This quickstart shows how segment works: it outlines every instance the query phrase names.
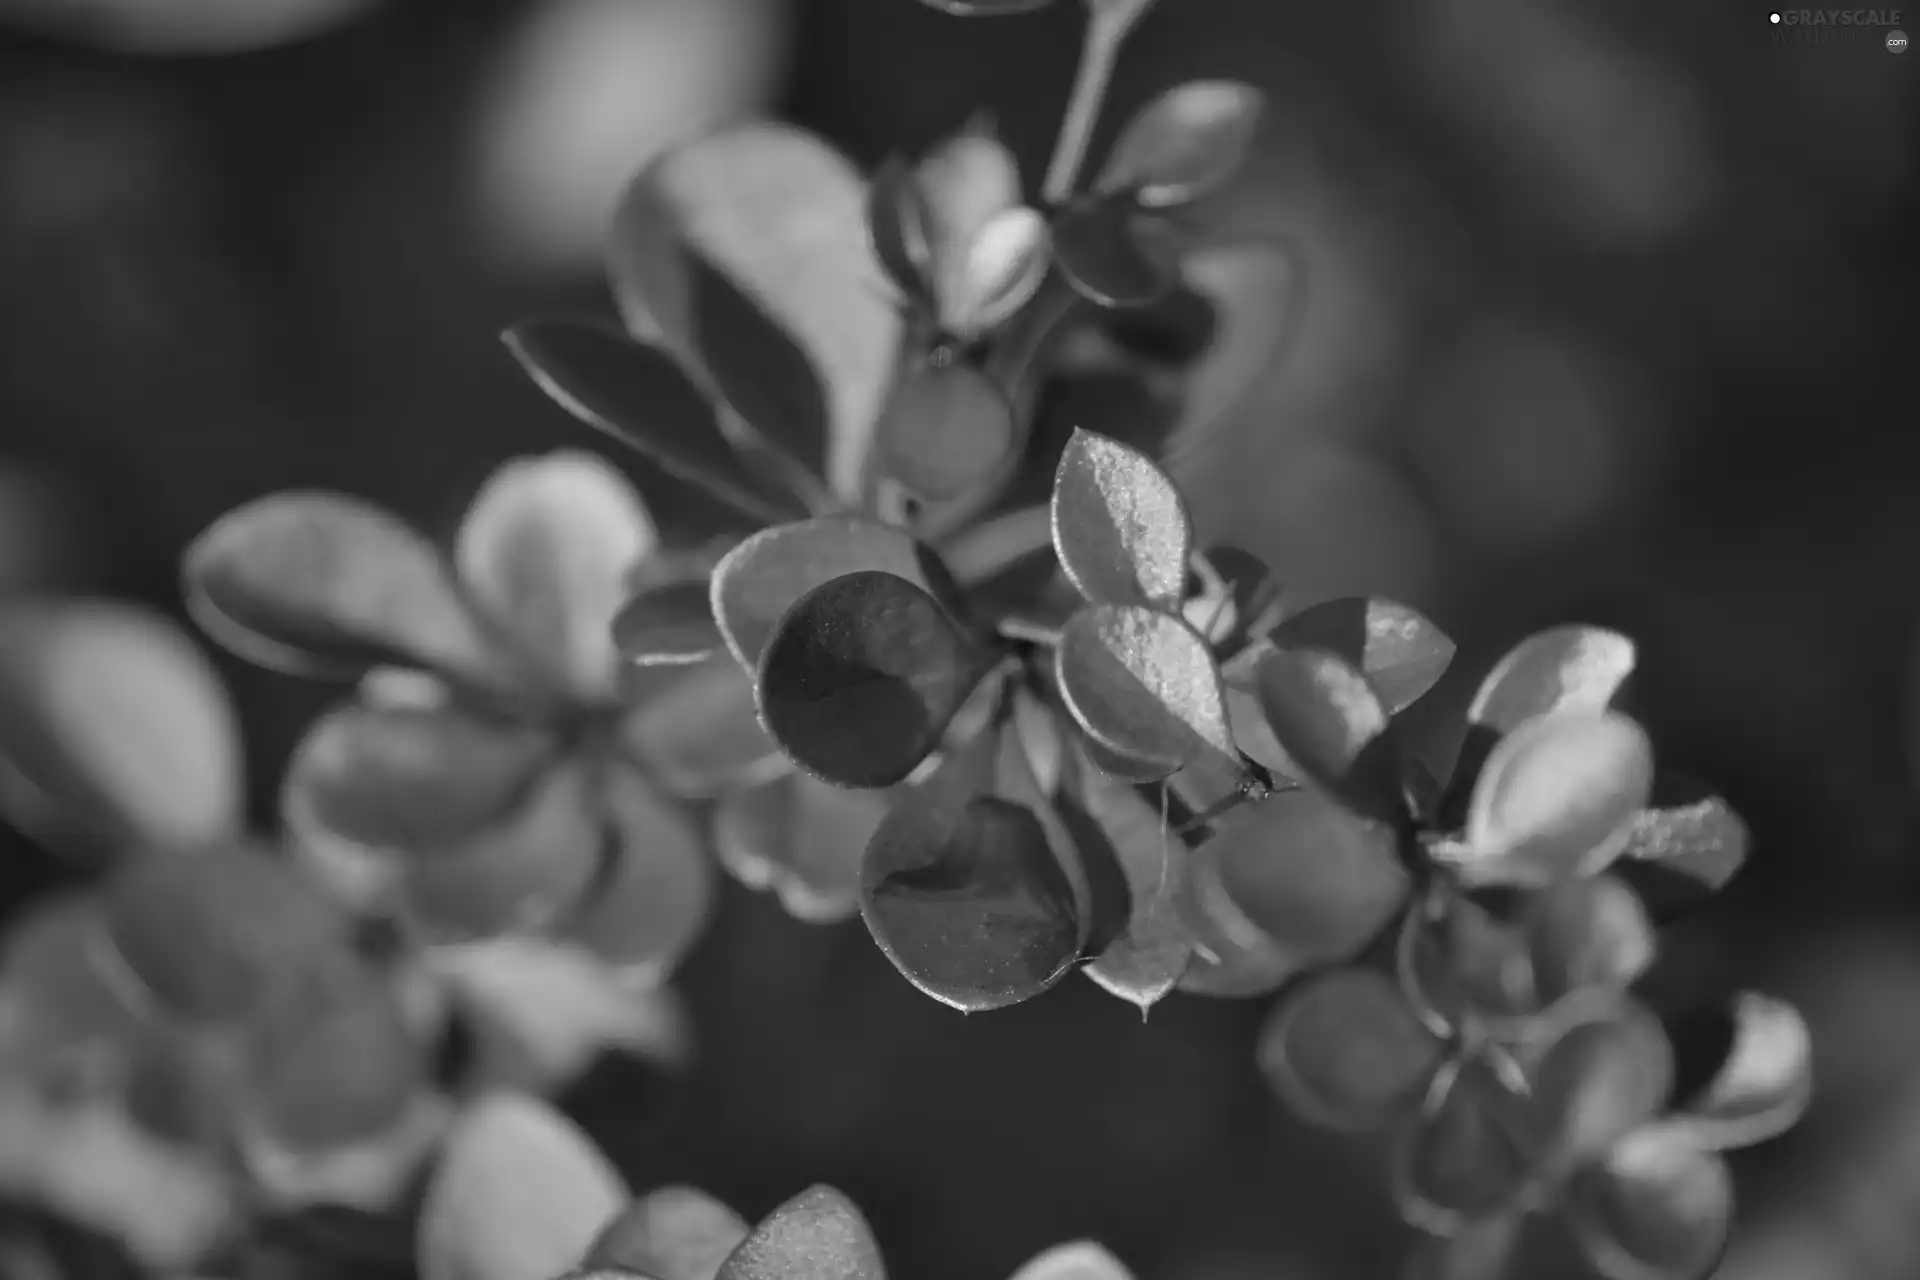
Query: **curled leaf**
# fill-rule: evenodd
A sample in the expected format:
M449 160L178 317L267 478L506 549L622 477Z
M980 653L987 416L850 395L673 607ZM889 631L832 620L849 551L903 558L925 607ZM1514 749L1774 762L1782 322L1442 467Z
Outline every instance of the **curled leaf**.
M613 622L613 643L622 659L637 666L687 666L705 661L724 649L724 641L712 612L708 580L702 578L664 583L635 593L622 605Z
M1138 212L1132 201L1096 197L1076 201L1055 217L1051 232L1054 260L1073 289L1098 307L1118 309L1147 307L1164 298L1179 282L1178 250L1163 223Z
M1557 712L1599 712L1605 710L1633 670L1636 656L1633 642L1617 632L1588 626L1564 626L1536 633L1509 652L1483 681L1468 711L1469 721L1505 735L1527 720Z
M1697 1280L1711 1273L1725 1249L1735 1204L1731 1174L1721 1157L1697 1146L1671 1126L1655 1124L1634 1131L1612 1147L1602 1160L1585 1165L1573 1176L1565 1195L1566 1213L1585 1254L1604 1280Z
M923 364L905 371L895 386L877 431L876 448L885 473L926 499L941 500L957 497L993 477L1006 463L1014 447L1016 428L1013 407L998 384L975 366L958 361Z
M1396 715L1428 692L1448 668L1456 648L1451 640L1430 621L1411 608L1386 599L1361 597L1335 600L1316 605L1282 620L1271 633L1273 644L1288 649L1317 649L1334 653L1362 672L1377 692L1388 713Z
M1397 1143L1392 1170L1394 1194L1403 1219L1433 1234L1448 1235L1512 1209L1522 1199L1538 1165L1540 1137L1528 1100L1515 1086L1475 1057L1443 1067L1432 1083L1422 1110Z
M1365 674L1333 653L1315 649L1275 649L1255 669L1256 692L1266 725L1293 764L1309 779L1362 813L1392 819L1405 807L1400 791L1396 738L1390 734L1390 712Z
M1265 97L1253 86L1231 80L1192 81L1165 91L1137 112L1124 128L1094 188L1102 195L1129 193L1144 207L1163 207L1189 202L1226 184L1245 160L1263 111Z
M620 733L623 746L653 780L673 794L685 797L704 797L790 768L760 722L752 678L729 654L692 666L668 687L643 701L627 718Z
M1181 619L1140 606L1103 605L1079 610L1064 629L1056 655L1057 680L1069 713L1097 744L1126 758L1160 766L1169 774L1208 748L1235 756L1218 670L1204 641Z
M1791 1004L1759 993L1745 991L1732 1004L1733 1036L1719 1068L1703 1088L1680 1100L1674 1123L1689 1142L1712 1148L1743 1148L1776 1136L1799 1121L1812 1099L1812 1042L1805 1020Z
M588 1267L623 1268L659 1280L713 1280L721 1265L748 1235L749 1225L727 1206L694 1187L676 1185L659 1188L639 1198L608 1225L588 1251L584 1263Z
M1375 970L1349 966L1320 975L1291 990L1272 1015L1259 1041L1259 1059L1263 1072L1284 1101L1302 1118L1333 1129L1362 1130L1380 1127L1419 1102L1441 1060L1443 1043L1426 1028L1391 979Z
M1091 1241L1078 1241L1055 1246L1032 1258L1015 1273L1013 1280L1133 1280L1132 1274L1124 1264L1103 1246Z
M1163 814L1140 796L1133 786L1093 769L1080 769L1079 799L1124 879L1129 904L1123 932L1084 967L1089 977L1105 990L1146 1010L1172 990L1187 968L1193 952L1175 901L1185 875L1186 845L1170 831Z
M741 788L723 797L714 814L714 846L721 863L734 877L751 888L772 890L790 914L802 920L832 922L858 912L860 870L864 852L887 811L885 794L831 786L804 775L791 775L765 783Z
M1029 207L1017 206L997 212L980 226L940 285L941 323L946 330L964 340L972 340L1000 326L1033 298L1049 268L1049 228L1043 215Z
M843 1195L829 1186L815 1186L782 1204L757 1225L721 1266L716 1280L884 1280L885 1270L870 1227L857 1208Z
M1086 598L1096 604L1150 604L1169 609L1184 596L1193 537L1192 522L1185 498L1172 480L1146 454L1115 440L1076 428L1067 444L1055 475L1050 514L1053 541L1062 569Z

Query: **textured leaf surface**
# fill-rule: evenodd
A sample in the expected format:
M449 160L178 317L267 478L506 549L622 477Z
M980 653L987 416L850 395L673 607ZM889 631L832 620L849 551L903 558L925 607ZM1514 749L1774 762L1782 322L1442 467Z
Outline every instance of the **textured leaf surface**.
M1691 1143L1670 1127L1654 1124L1628 1135L1600 1161L1583 1167L1571 1181L1566 1200L1568 1217L1587 1257L1606 1280L1696 1280L1710 1274L1724 1251L1735 1207L1731 1174L1722 1158Z
M843 1194L827 1186L815 1186L781 1205L757 1226L721 1266L717 1280L884 1280L885 1271L872 1231L857 1208Z
M803 775L792 775L763 784L741 788L722 798L714 816L714 847L723 866L746 886L773 891L790 914L807 921L830 922L858 913L862 856L887 811L887 794L835 787Z
M1583 993L1605 998L1625 989L1651 965L1657 945L1655 929L1639 899L1627 885L1610 875L1565 881L1546 892L1534 906L1527 939L1534 995L1543 1008Z
M1444 1045L1423 1024L1391 979L1374 969L1341 968L1310 979L1290 992L1271 1017L1259 1041L1259 1059L1263 1072L1284 1101L1305 1120L1334 1129L1361 1130L1380 1127L1419 1104L1440 1061Z
M1365 675L1389 713L1399 713L1430 690L1450 665L1455 649L1453 642L1428 619L1407 606L1381 598L1358 597L1327 601L1282 620L1272 633L1272 641L1281 648L1322 650L1336 654Z
M984 372L963 362L930 363L906 371L893 390L877 432L877 454L888 475L923 497L938 500L956 497L993 476L1007 461L1015 443L1014 411L1004 392Z
M1146 454L1115 440L1076 428L1068 442L1056 472L1051 503L1052 538L1061 565L1080 592L1095 604L1151 604L1170 609L1184 594L1193 539L1192 520L1184 497L1171 479Z
M1232 178L1247 156L1264 108L1264 96L1252 86L1236 81L1206 80L1186 83L1167 90L1141 108L1126 124L1094 188L1103 195L1130 191L1143 206L1156 207L1182 204L1214 191Z
M640 1272L654 1280L713 1280L723 1262L748 1235L749 1225L727 1205L690 1186L673 1185L657 1189L639 1198L606 1228L588 1252L585 1261L588 1267L618 1267Z
M1616 869L1632 878L1659 877L1661 898L1679 900L1704 896L1720 890L1732 879L1746 859L1750 835L1744 822L1723 798L1711 796L1680 806L1646 808L1636 815Z
M1208 748L1235 755L1219 674L1206 643L1180 619L1140 606L1093 606L1077 612L1065 628L1056 655L1057 678L1064 701L1077 722L1099 746L1143 764L1159 764L1169 774Z

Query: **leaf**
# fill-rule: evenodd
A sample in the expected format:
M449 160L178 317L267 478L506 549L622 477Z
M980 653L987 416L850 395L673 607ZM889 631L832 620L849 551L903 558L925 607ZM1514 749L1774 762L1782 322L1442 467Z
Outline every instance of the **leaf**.
M939 743L949 722L978 679L982 667L966 641L931 595L906 579L881 571L863 571L838 577L809 591L788 610L762 654L757 689L762 716L769 733L797 765L827 782L850 787L886 787L904 780Z
M1302 970L1302 964L1268 942L1264 947L1239 951L1228 957L1216 958L1202 953L1197 947L1189 965L1176 986L1182 992L1211 998L1242 999L1274 993Z
M1149 457L1118 441L1076 428L1064 449L1055 477L1050 513L1053 542L1063 570L1092 604L1150 604L1169 609L1184 597L1193 538L1192 523L1186 500L1174 482Z
M708 797L736 785L791 768L760 722L751 676L729 654L692 667L668 688L644 701L625 719L621 734L622 745L654 781L672 793L684 797Z
M397 1247L394 1209L416 1191L420 1175L437 1151L451 1119L452 1106L439 1095L419 1091L386 1128L341 1145L312 1150L280 1147L243 1119L231 1140L264 1209L307 1214L324 1211L335 1219L330 1228L308 1228L321 1238L314 1242L326 1260L368 1268L354 1274L379 1275L412 1252L409 1241L403 1254ZM353 1222L339 1220L349 1213L373 1220L355 1231Z
M417 1254L422 1280L528 1280L559 1275L574 1265L604 1225L623 1209L630 1197L617 1172L585 1135L557 1112L530 1097L492 1093L475 1101L457 1123L428 1186L420 1216Z
M1811 1037L1803 1017L1789 1003L1754 992L1744 992L1733 1002L1732 1013L1734 1033L1724 1058L1706 1086L1679 1100L1674 1124L1688 1143L1720 1149L1747 1147L1781 1134L1798 1122L1811 1103L1813 1089Z
M141 1017L122 986L116 986L94 957L104 924L98 895L66 891L29 903L10 916L0 944L0 1061L9 1077L60 1078L65 1069L112 1064L132 1039Z
M643 1273L655 1280L713 1280L723 1262L748 1235L750 1226L731 1209L705 1193L689 1186L673 1185L657 1189L639 1198L607 1226L584 1258L587 1267L619 1267Z
M1181 620L1140 606L1101 605L1081 610L1068 622L1056 653L1057 677L1064 702L1076 721L1100 747L1145 764L1159 764L1170 774L1207 748L1237 756L1227 724L1219 675L1204 641Z
M691 313L699 365L708 371L719 394L749 429L749 444L797 471L794 480L821 475L826 465L829 434L826 391L808 355L780 322L768 316L721 271L699 253L687 253L684 263L691 293Z
M1530 959L1527 923L1491 909L1486 903L1456 892L1444 892L1427 896L1408 912L1396 940L1396 971L1403 991L1433 1022L1455 1028L1468 1027L1491 1034L1519 1038L1534 1030L1540 1003Z
M1304 274L1296 247L1287 241L1267 239L1203 246L1186 253L1180 268L1186 285L1204 297L1213 310L1213 335L1204 350L1186 371L1179 415L1164 441L1164 457L1185 462L1204 446L1231 437L1220 429L1248 400L1251 393L1279 367L1292 335L1305 291Z
M613 643L621 658L637 666L686 666L706 661L724 649L724 639L712 613L710 582L705 577L665 583L633 594L621 607L612 624Z
M1513 1260L1518 1253L1527 1216L1524 1211L1516 1210L1462 1225L1451 1236L1424 1235L1410 1248L1399 1280L1487 1280L1512 1274Z
M1132 786L1088 768L1079 769L1080 799L1124 877L1129 906L1124 932L1085 966L1085 972L1101 988L1140 1007L1143 1014L1173 989L1188 967L1192 951L1174 899L1185 874L1186 845L1169 831L1163 814L1146 802Z
M771 488L750 471L722 434L708 398L666 351L600 324L566 320L538 320L521 323L502 334L509 351L541 389L576 418L636 449L674 477L694 486L755 523L776 522L804 512L798 501Z
M498 675L498 659L461 596L442 555L416 531L389 512L345 495L302 491L268 495L230 511L199 536L184 555L183 574L188 612L216 641L250 662L298 674L358 674L373 666L422 667L486 684Z
M1442 1058L1443 1043L1426 1028L1393 982L1376 970L1348 966L1315 976L1290 991L1270 1018L1259 1040L1259 1064L1273 1088L1296 1114L1314 1124L1337 1130L1360 1131L1382 1127L1419 1102Z
M1471 883L1543 884L1604 869L1626 845L1636 815L1650 798L1652 782L1651 748L1644 730L1624 715L1603 712L1556 714L1521 723L1489 756L1472 793L1465 833L1468 850L1459 871Z
M1456 649L1451 639L1430 621L1411 608L1383 598L1358 597L1327 601L1280 621L1271 634L1272 643L1284 649L1314 649L1332 652L1365 674L1389 714L1398 714L1425 695L1447 670Z
M818 1184L782 1204L757 1225L721 1266L717 1280L884 1280L885 1270L870 1227L857 1208L840 1191Z
M1357 817L1315 791L1282 791L1223 820L1205 850L1227 898L1254 924L1290 954L1306 961L1329 962L1357 953L1407 902L1409 881L1396 856L1395 834L1388 826Z
M940 282L940 322L947 331L969 342L999 327L1033 299L1050 267L1049 228L1043 215L1031 207L1017 206L998 211L978 228Z
M923 4L951 15L965 17L989 17L1015 15L1038 11L1051 5L1054 0L920 0Z
M1588 1164L1575 1173L1565 1196L1567 1216L1587 1258L1605 1280L1696 1280L1713 1272L1726 1246L1734 1208L1734 1193L1730 1171L1721 1157L1694 1145L1675 1129L1658 1123L1635 1131L1613 1147L1603 1161Z
M894 388L876 432L877 457L886 474L925 499L945 500L957 497L987 482L1009 462L1017 440L1013 407L997 383L973 365L957 362L929 362L905 371Z
M1723 798L1710 796L1688 804L1644 809L1636 814L1624 849L1614 869L1642 889L1643 897L1656 888L1662 900L1683 900L1718 891L1730 881L1746 859L1749 837L1745 823Z
M723 867L749 888L773 890L787 913L806 921L830 923L858 913L862 855L886 813L887 801L883 794L837 787L797 774L736 790L723 797L715 811L713 844Z
M712 612L735 659L750 673L757 673L762 653L788 609L811 590L844 575L869 570L884 571L930 591L917 543L901 530L860 516L835 514L761 530L739 544L718 562L711 576Z
M1264 94L1249 84L1224 80L1191 81L1164 92L1140 109L1124 127L1094 188L1101 195L1131 194L1143 207L1163 207L1187 203L1217 189L1231 179L1245 161L1264 110Z
M644 339L655 335L689 367L699 365L699 296L690 274L697 262L711 267L795 342L824 387L829 442L826 476L842 499L856 499L871 432L895 366L902 322L887 294L865 221L866 184L852 163L815 136L785 125L753 120L668 148L636 177L619 201L608 253L613 291L629 328Z
M1468 711L1469 721L1507 735L1524 721L1560 711L1596 713L1606 710L1633 669L1636 656L1633 642L1617 632L1586 626L1564 626L1536 633L1509 652L1483 681Z
M1431 1086L1420 1116L1400 1136L1393 1156L1392 1179L1395 1199L1404 1220L1425 1231L1446 1236L1515 1207L1535 1171L1539 1145L1537 1124L1524 1097L1476 1057L1443 1067Z
M1275 649L1255 669L1256 693L1265 724L1300 773L1360 813L1392 821L1407 807L1400 789L1398 743L1387 707L1365 674L1336 655L1322 650Z
M644 986L663 980L700 937L712 913L715 897L712 867L690 814L656 793L639 774L628 768L607 768L600 774L598 799L606 824L605 858L589 898L553 929L556 936L579 946L611 968L627 986Z
M924 303L929 293L928 281L933 259L931 213L914 169L896 155L884 163L874 176L869 187L866 204L866 222L876 258L889 277L909 299Z
M467 512L456 541L456 562L472 598L502 632L511 637L520 656L560 692L581 700L605 699L612 691L615 659L610 626L625 594L628 574L655 547L656 532L632 485L601 458L580 451L563 450L507 462L490 475Z
M1563 1174L1604 1155L1620 1139L1656 1117L1665 1106L1675 1078L1674 1052L1658 1022L1636 1004L1627 1002L1604 1014L1572 1025L1550 1042L1527 1073L1549 1138L1545 1152Z
M244 778L237 720L225 690L206 658L175 626L142 610L101 600L19 600L0 607L0 761L70 813L87 820L109 819L118 837L174 845L194 845L232 834L241 824Z
M1095 197L1078 200L1054 217L1051 230L1054 260L1073 289L1098 307L1117 309L1144 308L1166 297L1179 282L1178 250L1167 227L1158 220L1138 213L1131 201Z
M963 1013L998 1008L1034 997L1071 973L1082 940L1073 884L1050 846L1047 831L1030 809L982 792L987 780L965 754L948 758L936 772L897 801L870 841L863 862L861 912L867 927L885 955L916 988Z
M1054 1246L1031 1259L1016 1272L1012 1280L1133 1280L1133 1275L1119 1259L1101 1245L1091 1241L1077 1241Z
M1559 1001L1585 996L1609 998L1624 990L1651 966L1657 945L1655 929L1639 899L1628 886L1613 876L1603 875L1564 882L1547 891L1535 905L1527 933L1533 988L1543 1010Z

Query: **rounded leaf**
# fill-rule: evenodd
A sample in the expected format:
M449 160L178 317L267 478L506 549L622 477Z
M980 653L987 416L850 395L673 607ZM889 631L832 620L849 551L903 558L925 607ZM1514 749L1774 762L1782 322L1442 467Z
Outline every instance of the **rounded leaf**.
M1142 1008L1143 1013L1170 992L1186 971L1193 952L1175 899L1186 876L1187 846L1169 830L1165 815L1125 782L1088 767L1079 770L1078 798L1123 878L1129 905L1122 932L1083 967L1088 976L1103 989Z
M688 797L707 797L729 788L786 771L791 768L761 724L752 678L729 654L692 667L669 686L644 700L623 722L621 745L655 782L673 794Z
M104 928L101 900L93 894L67 893L30 904L11 917L0 945L0 1061L33 1076L44 1070L57 1075L62 1067L116 1058L140 1025L139 1011L131 1004L123 984L115 984L94 957Z
M250 662L299 674L356 674L374 666L424 667L473 680L497 683L499 660L455 584L444 558L423 536L392 513L354 498L325 492L284 492L263 497L230 511L199 536L183 558L187 610L213 639Z
M712 867L690 814L657 794L634 770L606 767L600 777L598 803L605 817L605 863L600 867L586 902L555 926L555 935L596 957L632 986L657 982L673 969L702 933L713 909L714 888Z
M1636 894L1626 885L1610 875L1565 881L1540 896L1528 927L1528 947L1534 994L1543 1010L1562 1000L1586 995L1607 999L1625 989L1641 976L1652 963L1657 945L1654 926Z
M1165 207L1189 202L1224 185L1242 165L1250 148L1264 108L1264 96L1255 87L1231 80L1192 81L1165 91L1139 110L1125 126L1094 188L1103 195L1130 193L1144 207Z
M1405 807L1400 793L1396 738L1390 735L1390 713L1366 675L1333 653L1315 649L1275 649L1255 668L1255 690L1266 725L1284 752L1303 775L1359 812L1392 819Z
M939 301L941 326L959 338L970 341L999 327L1033 299L1050 267L1049 228L1043 215L1031 207L1017 206L996 213L980 226L940 283Z
M588 1252L584 1263L586 1267L625 1268L658 1280L713 1280L724 1260L748 1237L749 1225L729 1207L694 1187L674 1185L653 1190L635 1201L605 1228Z
M933 597L909 580L881 571L862 571L838 577L809 591L788 610L761 656L757 693L764 724L785 753L804 769L827 782L850 787L887 787L904 780L939 743L948 723L974 684L980 668L966 641Z
M1273 1088L1299 1117L1328 1128L1356 1131L1381 1127L1420 1102L1441 1060L1444 1044L1421 1021L1392 981L1374 969L1341 968L1312 978L1291 990L1271 1016L1259 1040L1259 1064Z
M1285 649L1316 649L1334 653L1364 674L1390 715L1399 713L1430 690L1450 665L1456 647L1448 636L1416 610L1382 598L1356 597L1323 602L1282 620L1270 634L1274 644Z
M1673 1049L1658 1021L1637 1004L1624 1001L1599 1015L1570 1025L1543 1048L1527 1072L1547 1139L1544 1153L1564 1171L1601 1156L1619 1139L1659 1115L1666 1105L1676 1075Z
M1564 626L1536 633L1506 654L1480 686L1467 714L1470 722L1506 735L1526 720L1559 712L1604 712L1634 668L1636 653L1633 641L1614 631L1588 626Z
M178 629L158 616L129 606L100 600L18 601L0 608L0 766L23 776L41 793L82 819L110 818L119 836L180 846L202 843L233 833L241 821L243 772L237 721L223 686L206 658Z
M791 775L764 783L740 788L723 797L714 812L714 848L723 866L747 887L773 891L789 914L803 920L826 923L843 919L858 912L862 858L888 807L886 794L831 786L804 775Z
M1755 992L1744 992L1732 1003L1733 1037L1719 1068L1703 1088L1680 1101L1675 1122L1689 1141L1706 1147L1733 1148L1749 1146L1775 1136L1795 1125L1810 1105L1813 1089L1811 1036L1802 1015L1789 1003Z
M1063 570L1084 596L1095 604L1152 604L1171 609L1184 595L1193 540L1192 520L1183 493L1152 459L1129 445L1077 428L1065 447L1055 476L1050 512L1053 542Z
M1184 461L1209 443L1233 438L1220 429L1263 380L1271 377L1285 352L1305 290L1298 252L1290 243L1276 240L1251 240L1199 247L1187 253L1180 267L1186 285L1211 304L1214 320L1211 341L1186 370L1179 414L1165 441L1165 457Z
M422 1280L533 1280L560 1275L576 1264L604 1225L622 1210L630 1197L616 1170L579 1129L548 1106L524 1095L492 1094L477 1099L457 1121L426 1191L419 1222L417 1256Z
M1007 463L1016 442L1015 410L998 384L975 366L956 361L923 364L904 372L894 388L877 431L877 455L887 474L924 498L939 500L954 498L991 479Z
M1509 1032L1528 1029L1540 1008L1528 952L1529 939L1526 922L1492 910L1487 904L1444 888L1430 894L1407 913L1396 941L1396 969L1403 990L1432 1024L1452 1029Z
M885 1270L870 1227L857 1208L840 1191L818 1184L782 1204L758 1224L725 1261L718 1272L718 1280L884 1280Z
M1609 1280L1700 1280L1713 1271L1725 1249L1735 1205L1731 1174L1722 1157L1696 1146L1670 1126L1658 1124L1638 1129L1613 1146L1604 1159L1584 1166L1575 1173L1565 1193L1565 1211L1584 1252L1599 1274Z
M628 598L613 619L613 643L623 661L639 666L686 666L703 662L721 652L725 643L712 612L710 584L705 577L664 583L639 591Z
M1637 723L1618 713L1560 713L1525 722L1508 734L1488 758L1473 790L1466 826L1467 855L1460 870L1473 883L1542 884L1573 876L1590 875L1606 867L1624 848L1636 816L1650 797L1653 769L1650 742Z
M1051 231L1054 260L1073 289L1098 307L1127 309L1151 306L1169 294L1179 282L1178 250L1167 227L1160 220L1140 214L1130 200L1094 197L1076 201L1055 217Z
M1220 675L1205 641L1180 619L1142 606L1102 605L1077 611L1064 629L1056 654L1056 671L1062 698L1076 721L1096 744L1127 759L1162 766L1162 776L1183 766L1208 747L1238 758L1227 722Z
M933 269L937 281L957 274L981 230L991 219L1021 204L1021 180L1015 156L999 138L991 118L981 113L927 153L915 169L916 187L924 193Z
M1031 1259L1016 1272L1012 1280L1133 1280L1132 1272L1106 1248L1093 1241L1078 1241L1054 1246Z
M1434 1080L1422 1110L1397 1141L1392 1168L1394 1195L1403 1219L1433 1234L1449 1235L1515 1207L1525 1197L1538 1166L1540 1139L1528 1099L1480 1059L1471 1057L1443 1068Z

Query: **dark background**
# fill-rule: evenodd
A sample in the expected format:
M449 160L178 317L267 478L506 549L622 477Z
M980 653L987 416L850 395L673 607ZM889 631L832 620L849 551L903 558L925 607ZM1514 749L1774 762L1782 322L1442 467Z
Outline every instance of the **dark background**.
M1902 1277L1920 1265L1920 1011L1912 760L1920 457L1911 390L1916 335L1915 58L1863 44L1775 48L1761 7L1657 0L1410 0L1364 5L1162 0L1128 52L1114 92L1120 111L1188 75L1244 77L1272 96L1263 150L1246 183L1211 212L1223 225L1293 235L1304 248L1310 291L1290 356L1232 434L1189 472L1207 519L1312 591L1397 594L1431 613L1463 646L1440 700L1458 705L1497 654L1532 626L1570 618L1621 626L1640 640L1646 714L1663 757L1715 781L1752 823L1754 856L1735 888L1673 938L1668 963L1684 985L1766 985L1802 999L1818 1035L1823 1096L1801 1131L1736 1160L1744 1217L1729 1276ZM507 455L587 441L509 367L495 332L533 308L609 309L572 205L573 231L513 232L499 193L541 194L488 149L486 129L534 111L509 76L540 5L495 0L393 0L296 42L238 52L158 54L114 48L115 27L0 32L0 586L122 594L177 611L176 555L226 508L276 487L343 487L448 531L479 480ZM683 1083L631 1072L588 1081L570 1103L639 1185L690 1180L757 1215L812 1181L839 1184L869 1211L895 1273L913 1280L998 1277L1055 1240L1096 1234L1148 1280L1384 1276L1399 1245L1371 1149L1293 1124L1259 1082L1249 1052L1262 1007L1173 997L1148 1021L1078 980L1027 1006L967 1020L912 993L854 925L810 929L737 888L683 976L701 1037L702 1069ZM705 83L778 29L784 43L739 93L822 132L865 164L924 148L987 105L1036 185L1067 88L1079 23L1071 0L1036 17L965 23L904 0L750 0ZM288 746L333 692L222 662L246 721L262 822ZM619 133L653 71L620 72L618 40L592 68L548 48L544 84L579 87L572 115ZM61 873L9 832L5 876L22 893ZM661 24L632 48L668 48L677 0L633 0ZM639 159L613 144L602 182Z

